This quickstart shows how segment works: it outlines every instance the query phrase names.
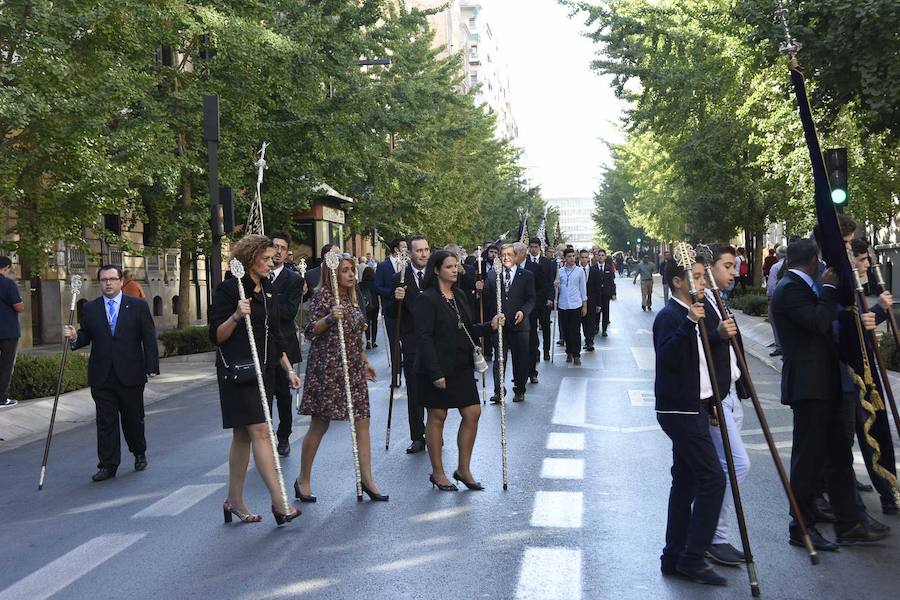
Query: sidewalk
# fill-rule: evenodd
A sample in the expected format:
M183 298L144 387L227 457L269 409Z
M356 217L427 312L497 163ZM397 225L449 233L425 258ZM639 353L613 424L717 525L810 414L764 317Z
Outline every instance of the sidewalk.
M145 407L162 400L215 381L214 352L199 354L159 359L161 374L153 378L147 383L144 394ZM21 401L17 406L0 410L0 453L46 437L53 405L53 397L38 399ZM53 435L95 421L95 407L88 387L60 395Z

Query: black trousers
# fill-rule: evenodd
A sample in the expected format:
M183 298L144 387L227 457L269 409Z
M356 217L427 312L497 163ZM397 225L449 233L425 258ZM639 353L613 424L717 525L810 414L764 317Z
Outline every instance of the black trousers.
M274 386L274 396L277 401L278 424L276 432L277 438L279 442L288 442L292 431L293 401L292 392L290 388L290 382L284 370L279 366L275 368ZM269 401L270 414L274 425L275 415L272 398L270 396Z
M504 372L501 377L499 369L499 353L495 354L495 358L493 362L494 394L498 396L505 379L505 374L509 356L511 353L511 359L513 378L513 389L515 393L525 394L527 379L532 372L531 359L529 348L529 331L512 331L504 329L503 350ZM495 350L497 350L499 335L494 332L492 339Z
M599 306L600 310L599 314L596 313L596 306L595 309L595 318L599 318L601 321L601 331L606 333L610 320L610 307L611 295L603 294L600 298L600 302ZM596 321L595 323L595 333L596 331Z
M566 353L573 356L580 356L581 346L581 335L580 331L581 325L581 307L573 309L558 309L559 326L561 339L565 341Z
M372 311L367 316L367 323L368 327L366 333L366 341L370 344L377 342L378 322L378 315L377 311Z
M793 517L803 518L809 527L815 524L814 512L815 498L820 490L823 478L837 519L835 527L843 531L859 522L855 496L855 478L852 465L851 439L847 432L851 429L852 407L840 399L830 401L805 401L793 405L793 437L791 459L791 485L802 515Z
M118 468L121 458L119 421L130 453L137 455L146 453L146 445L144 421L143 384L136 386L126 386L121 383L112 368L107 379L103 384L91 386L91 393L96 407L97 447L100 466L114 470Z
M19 338L9 338L7 339L0 339L0 402L5 401L8 397L9 389L14 369L16 358Z
M708 416L702 412L698 415L657 414L657 419L662 429L672 441L673 465L671 469L672 481L669 498L666 543L663 552L662 561L671 567L680 564L687 568L699 568L705 563L705 554L713 540L726 487L725 476L710 436Z
M582 329L584 340L585 347L593 347L594 338L597 332L597 323L596 306L588 302L587 313L581 320Z
M413 369L416 357L416 353L403 353L403 366L407 396L408 417L411 441L425 440L425 410L420 398L416 374Z
M541 353L539 334L538 330L539 328L543 337L543 347L545 352L553 352L552 342L551 337L550 308L545 305L543 306L535 306L529 318L530 327L529 334L529 347L532 369L530 374L537 375L537 365L540 361Z

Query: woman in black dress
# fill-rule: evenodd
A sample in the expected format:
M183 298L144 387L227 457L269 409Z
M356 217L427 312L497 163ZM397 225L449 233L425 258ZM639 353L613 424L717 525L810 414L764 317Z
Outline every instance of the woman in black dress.
M377 342L378 315L380 308L380 298L375 288L375 273L374 269L370 267L366 267L363 271L359 287L361 293L360 304L364 309L367 325L366 334L366 349L377 348Z
M430 482L442 491L454 491L458 489L446 476L442 462L443 426L449 409L454 408L460 411L462 418L457 438L459 451L458 467L452 477L474 491L484 489L471 473L470 466L481 410L476 383L473 356L474 340L487 335L498 326L498 317L489 323L474 324L465 294L456 285L459 274L457 257L444 250L437 250L432 254L425 271L423 285L425 289L414 308L418 350L414 367L422 403L427 408L426 443L432 465Z
M230 523L233 515L245 522L260 522L262 517L249 511L243 501L243 489L252 449L256 466L269 491L272 501L272 511L278 525L291 520L300 514L296 508L286 515L276 509L282 498L282 486L278 479L269 430L265 418L255 374L244 315L250 315L259 359L268 399L273 397L275 377L289 377L291 389L299 389L300 381L283 349L286 345L280 335L277 296L269 277L274 251L272 240L262 235L247 235L232 247L232 255L244 265L245 275L242 280L247 300L240 300L237 278L229 278L217 287L208 316L210 341L217 347L216 367L224 429L234 430L229 455L229 474L228 497L223 506L225 521ZM248 365L254 375L245 382L233 382L232 374Z

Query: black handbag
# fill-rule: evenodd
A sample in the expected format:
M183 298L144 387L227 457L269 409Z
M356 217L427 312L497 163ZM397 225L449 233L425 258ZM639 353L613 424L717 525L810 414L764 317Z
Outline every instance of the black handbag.
M257 379L256 372L256 365L252 358L229 364L226 360L220 346L218 351L225 369L225 373L222 378L224 382L235 386L256 383ZM264 326L265 334L263 363L260 368L264 370L267 364L268 354L268 338L269 334L268 317L268 308L265 299L263 299L263 304L265 312Z

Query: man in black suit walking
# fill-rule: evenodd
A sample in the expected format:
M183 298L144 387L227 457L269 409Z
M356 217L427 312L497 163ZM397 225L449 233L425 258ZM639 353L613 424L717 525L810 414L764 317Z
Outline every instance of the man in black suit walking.
M121 290L123 285L121 268L113 265L105 265L99 269L98 274L102 295L84 305L79 329L66 325L63 332L73 350L92 344L88 367L88 380L96 407L99 469L92 479L97 482L115 477L120 461L119 419L130 452L135 455L135 471L142 471L147 467L143 396L147 375L159 374L159 360L155 327L148 305L144 300L124 295Z
M422 293L425 270L431 251L428 241L423 236L413 236L409 241L410 261L407 266L403 286L400 285L400 272L394 275L394 294L389 296L385 314L397 314L397 302L401 302L400 339L401 353L407 392L408 415L411 441L411 445L405 450L409 454L417 453L425 450L425 411L420 399L414 370L417 348L414 317L415 307L418 297Z
M296 319L302 299L304 282L300 274L288 267L286 260L291 241L290 235L284 231L274 231L271 235L275 252L273 259L274 269L269 276L278 295L279 309L279 327L287 346L284 350L292 365L302 361L301 349L297 330ZM274 392L277 403L279 422L277 430L278 452L281 456L288 456L290 452L290 438L292 427L292 396L289 379L285 377L275 377ZM272 402L270 398L270 414Z
M596 254L596 264L591 267L587 283L588 301L589 311L594 310L594 331L597 332L597 319L601 319L601 337L608 337L607 330L609 323L610 300L615 299L616 295L615 273L612 262L607 256L605 250L599 249ZM664 288L669 289L664 284Z
M788 247L785 272L772 297L772 314L783 350L781 401L793 409L793 436L790 480L802 515L793 515L794 519L804 519L814 546L821 551L837 551L838 545L874 542L884 538L887 533L872 530L860 521L854 494L855 482L851 445L852 415L841 401L842 389L838 351L833 335L833 324L838 314L836 286L840 279L830 267L823 273L821 286L815 282L819 273L818 247L813 240L797 240ZM815 499L824 478L836 519L834 526L838 544L825 539L815 527L816 513ZM790 544L802 546L801 533L793 522L789 528Z
M501 288L502 310L506 318L506 324L503 329L504 338L503 351L505 365L507 352L511 352L512 357L514 402L523 402L528 377L532 367L529 351L529 339L530 317L535 305L535 287L533 275L527 270L518 266L525 254L527 248L521 243L517 243L519 252L514 249L515 244L504 244L501 248L500 256L503 265L501 273ZM490 319L497 314L497 288L496 273L486 281L485 289L488 313L485 318ZM505 381L505 372L501 375L495 354L494 367L494 394L491 399L491 403L499 403L500 392ZM495 349L499 340L497 332L492 335Z
M550 354L552 347L550 317L555 295L553 261L541 255L541 239L534 237L529 240L528 253L523 266L534 276L535 298L535 305L529 319L529 346L531 362L531 383L538 383L537 363L540 359L540 348L538 331L540 327L543 336L544 360L550 360Z

